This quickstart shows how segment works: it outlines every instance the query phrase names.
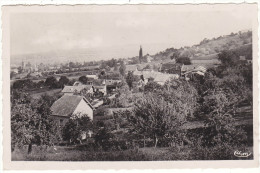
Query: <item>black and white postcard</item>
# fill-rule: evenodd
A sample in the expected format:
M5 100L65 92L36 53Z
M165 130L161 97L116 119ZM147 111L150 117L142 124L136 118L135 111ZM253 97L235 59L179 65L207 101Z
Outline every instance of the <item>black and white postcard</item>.
M189 4L175 5L171 4L151 5L61 5L25 6L19 5L2 7L3 52L2 56L3 66L3 134L4 152L3 160L5 169L85 169L182 168L184 164L186 168L234 168L257 167L258 163L258 82L258 40L257 3L242 3L238 4Z

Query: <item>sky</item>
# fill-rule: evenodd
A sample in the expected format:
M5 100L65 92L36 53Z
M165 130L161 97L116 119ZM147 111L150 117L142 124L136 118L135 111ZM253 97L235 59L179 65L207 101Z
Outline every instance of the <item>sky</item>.
M252 28L252 13L246 10L242 7L236 7L224 10L216 8L210 8L213 10L198 10L194 7L195 10L175 10L159 8L155 11L151 10L147 6L145 10L128 10L130 7L125 10L113 11L103 11L97 10L97 12L84 10L79 12L75 11L53 11L49 12L42 10L38 12L19 12L11 14L10 23L10 51L11 55L35 54L40 54L47 53L66 59L66 56L76 56L76 53L84 55L79 57L83 57L90 61L104 59L133 57L138 55L140 45L142 45L144 54L148 53L153 54L171 47L178 48L185 46L191 46L198 43L205 38L212 38Z

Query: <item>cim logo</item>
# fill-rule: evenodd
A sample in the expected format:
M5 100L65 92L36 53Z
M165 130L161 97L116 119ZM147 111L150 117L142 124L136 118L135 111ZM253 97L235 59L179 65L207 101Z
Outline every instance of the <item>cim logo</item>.
M249 157L252 153L251 152L247 152L235 151L234 154L236 157Z

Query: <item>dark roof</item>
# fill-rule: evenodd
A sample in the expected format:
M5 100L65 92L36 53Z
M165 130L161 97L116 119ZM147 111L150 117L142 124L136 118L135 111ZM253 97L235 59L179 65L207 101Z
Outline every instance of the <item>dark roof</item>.
M72 95L65 95L61 97L61 98L54 102L55 103L51 106L51 110L53 115L66 116L70 116L75 110L78 105L82 99L93 109L92 105L89 102L86 98L82 96Z
M183 64L173 62L170 62L162 64L162 68L167 69L175 68L176 69L180 69L182 65Z

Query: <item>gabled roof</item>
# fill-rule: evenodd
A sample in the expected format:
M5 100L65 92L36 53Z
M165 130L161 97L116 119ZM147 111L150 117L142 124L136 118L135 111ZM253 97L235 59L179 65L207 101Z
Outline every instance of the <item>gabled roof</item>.
M55 103L51 106L51 110L53 115L64 116L70 116L75 110L78 105L82 99L93 109L92 105L89 102L86 98L82 96L72 95L65 95L61 97L61 98L54 102Z

